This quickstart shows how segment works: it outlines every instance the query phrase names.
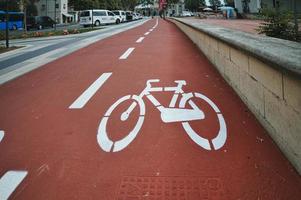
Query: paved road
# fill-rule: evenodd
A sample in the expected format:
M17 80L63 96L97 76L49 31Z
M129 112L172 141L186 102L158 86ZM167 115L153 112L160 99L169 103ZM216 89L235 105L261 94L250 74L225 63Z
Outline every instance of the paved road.
M0 86L0 131L0 178L0 195L14 199L106 199L110 200L141 199L182 199L188 200L211 199L300 199L301 193L301 179L259 123L239 98L208 61L176 26L166 21L153 19L138 27L100 41L64 57L47 64L43 67Z
M124 24L114 25L109 25L104 28L99 30L76 35L60 36L56 37L42 38L38 38L22 40L11 40L11 46L22 46L26 48L17 49L17 51L5 53L0 55L0 84L10 80L36 68L53 60L71 53L76 50L102 39L137 26L148 21L145 19L141 21L135 21Z

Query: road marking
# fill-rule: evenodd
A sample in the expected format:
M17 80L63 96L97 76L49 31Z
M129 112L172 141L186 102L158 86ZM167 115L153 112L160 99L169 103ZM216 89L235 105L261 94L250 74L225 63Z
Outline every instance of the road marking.
M143 35L147 35L151 32L147 32Z
M135 48L130 48L118 59L127 59L128 56L133 52Z
M83 92L82 95L77 98L69 107L69 109L80 109L84 107L85 105L92 97L97 91L105 82L112 74L113 73L103 73L94 83L90 85L90 87Z
M0 130L0 142L1 142L4 136L4 131Z
M149 32L152 32L153 30L154 29L150 29Z
M137 43L141 43L144 39L146 37L141 37L135 42Z
M196 143L199 146L207 150L217 150L223 147L227 138L227 130L225 121L223 116L218 108L209 98L202 94L196 92L184 93L182 86L186 84L186 80L179 80L175 81L179 85L176 87L163 87L152 87L151 82L159 82L159 79L151 79L146 81L146 86L139 95L128 95L121 98L111 105L100 122L97 134L97 141L102 150L106 152L117 152L122 150L128 146L137 136L142 126L145 115L145 106L143 98L147 97L153 105L160 113L161 120L165 123L181 122L184 129L192 141ZM128 108L121 113L120 118L121 121L126 121L137 106L140 111L139 117L134 128L123 138L115 142L110 139L108 135L107 123L113 111L121 104L126 101L130 101L132 102ZM205 119L205 113L198 107L202 105L196 105L191 98L198 98L205 101L215 110L219 123L219 130L217 136L212 139L208 139L201 136L191 126L191 121L200 120ZM165 107L150 93L159 91L164 92L173 90L174 94L168 107ZM181 97L179 107L174 107L180 95Z
M20 183L21 183L28 173L27 171L8 171L1 177L0 182L0 199L3 200L7 200L9 197L14 191Z

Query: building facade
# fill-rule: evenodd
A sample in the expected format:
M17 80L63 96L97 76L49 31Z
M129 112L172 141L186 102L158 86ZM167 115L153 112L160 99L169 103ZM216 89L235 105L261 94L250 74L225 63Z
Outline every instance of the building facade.
M167 9L168 15L172 16L170 15L175 16L180 16L185 9L185 0L180 0L179 2L175 4L170 4L168 7L168 11Z
M68 0L41 0L36 3L39 17L40 16L48 16L54 20L58 23L66 23L70 21L72 21L72 15L68 14Z

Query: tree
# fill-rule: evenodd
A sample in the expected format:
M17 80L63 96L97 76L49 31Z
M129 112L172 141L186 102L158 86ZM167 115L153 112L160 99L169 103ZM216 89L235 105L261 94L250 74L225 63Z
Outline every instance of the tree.
M234 0L224 0L224 2L226 6L230 6L234 7L235 3L234 5Z
M135 6L138 4L138 0L121 0L121 4L123 9L126 10L134 10Z
M243 12L245 13L249 13L250 11L249 6L250 0L244 0L242 1L243 7Z
M279 38L289 40L296 41L300 41L301 39L301 32L296 32L293 23L293 16L291 12L289 11L284 11L280 12L279 8L275 7L277 8L269 9L267 8L263 9L261 14L264 18L264 22L260 25L258 30L260 34L266 34L267 36Z
M205 4L205 0L185 0L185 8L189 9L191 11L197 11L200 6L204 6Z
M121 1L123 0L106 0L106 9L113 10L117 10L121 8L122 6Z
M217 6L221 6L221 1L219 0L209 0L209 1L211 5L211 6L215 8Z
M69 0L68 2L69 6L73 7L75 11L76 10L78 11L80 10L95 9L106 9L106 1L108 0Z
M8 5L8 10L11 11L20 11L20 0L4 0L0 0L0 10L6 10L6 3L7 1L9 2Z
M21 0L23 4L23 9L24 9L23 11L26 16L34 16L38 15L38 11L36 6L35 3L39 0Z

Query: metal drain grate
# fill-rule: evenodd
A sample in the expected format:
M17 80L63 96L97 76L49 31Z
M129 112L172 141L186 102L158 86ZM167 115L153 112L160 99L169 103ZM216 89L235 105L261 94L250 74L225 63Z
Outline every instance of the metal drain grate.
M217 200L226 199L225 194L224 187L222 182L219 178L213 177L171 177L153 176L143 177L129 176L125 176L122 180L118 193L117 200L139 200L143 199L152 200L211 200L219 199Z

